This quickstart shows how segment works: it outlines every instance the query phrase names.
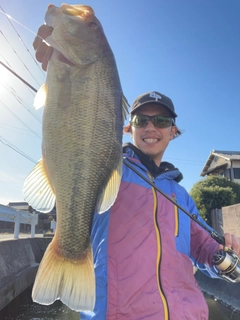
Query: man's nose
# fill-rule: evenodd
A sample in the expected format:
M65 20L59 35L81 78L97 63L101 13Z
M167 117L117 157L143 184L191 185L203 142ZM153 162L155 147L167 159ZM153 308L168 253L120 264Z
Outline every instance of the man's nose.
M145 131L150 131L148 130L155 131L156 129L156 128L151 119L150 118L146 126L145 127Z

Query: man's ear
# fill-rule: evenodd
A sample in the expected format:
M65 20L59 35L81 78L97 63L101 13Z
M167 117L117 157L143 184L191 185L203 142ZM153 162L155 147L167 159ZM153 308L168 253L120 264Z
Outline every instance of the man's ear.
M131 134L132 133L132 129L130 124L129 124L123 128L123 133L125 134L126 133L130 133Z
M177 127L175 126L173 126L171 127L170 140L173 140L175 137L176 132L177 134Z

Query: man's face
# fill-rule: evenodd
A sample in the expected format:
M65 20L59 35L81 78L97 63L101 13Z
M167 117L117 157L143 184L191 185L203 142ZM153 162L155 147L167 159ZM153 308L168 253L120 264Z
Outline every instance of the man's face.
M155 126L150 120L145 127L137 128L132 126L131 129L132 137L134 145L153 160L155 161L156 165L160 165L164 152L168 145L169 141L173 139L177 129L174 125L166 128L159 128ZM161 115L167 117L171 117L170 112L164 106L153 104L149 104L143 106L137 110L135 114L151 116L157 115Z

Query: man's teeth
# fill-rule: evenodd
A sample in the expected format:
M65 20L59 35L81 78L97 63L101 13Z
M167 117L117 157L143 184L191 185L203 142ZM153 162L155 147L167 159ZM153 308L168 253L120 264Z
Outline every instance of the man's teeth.
M149 143L153 143L158 141L158 139L154 139L148 138L149 139L144 139L145 142Z

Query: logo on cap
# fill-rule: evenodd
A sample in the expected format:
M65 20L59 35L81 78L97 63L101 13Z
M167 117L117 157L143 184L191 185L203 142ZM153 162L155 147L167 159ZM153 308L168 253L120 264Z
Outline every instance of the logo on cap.
M149 97L154 98L157 102L159 98L159 100L163 98L158 94L155 92L151 92L149 95Z

